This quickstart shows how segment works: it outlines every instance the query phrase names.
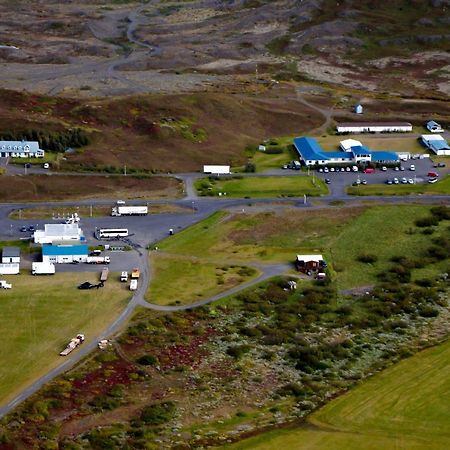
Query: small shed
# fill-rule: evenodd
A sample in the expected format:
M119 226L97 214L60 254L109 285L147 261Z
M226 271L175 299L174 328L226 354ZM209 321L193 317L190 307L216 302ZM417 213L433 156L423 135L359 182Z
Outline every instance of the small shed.
M296 269L301 272L306 273L310 273L323 272L327 265L323 259L322 255L317 254L315 255L297 255L295 263Z
M0 261L4 264L12 263L16 264L20 264L20 248L18 247L4 247L2 251L2 261Z
M444 131L441 125L433 120L429 120L431 121L427 122L426 127L431 133L440 133Z
M355 113L358 114L363 114L363 106L361 104L357 104L355 107Z

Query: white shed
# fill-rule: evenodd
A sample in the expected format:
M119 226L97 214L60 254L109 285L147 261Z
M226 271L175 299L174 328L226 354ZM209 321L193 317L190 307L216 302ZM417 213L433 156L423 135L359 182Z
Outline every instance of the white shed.
M20 265L17 263L1 263L0 266L0 275L20 274L19 273L20 269Z
M228 165L204 165L203 168L203 172L206 174L213 174L217 175L222 174L230 174L230 166Z
M82 231L79 227L75 222L74 224L44 224L44 230L37 230L34 234L34 242L40 244L51 244L55 242L81 241L85 241Z

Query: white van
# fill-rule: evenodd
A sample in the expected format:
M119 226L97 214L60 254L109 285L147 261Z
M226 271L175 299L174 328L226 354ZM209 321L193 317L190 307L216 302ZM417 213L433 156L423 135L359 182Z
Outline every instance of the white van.
M138 281L137 279L133 279L132 281L131 279L130 286L130 290L135 291L133 290L137 290Z
M128 280L128 272L124 271L121 272L120 281L123 282L127 282Z

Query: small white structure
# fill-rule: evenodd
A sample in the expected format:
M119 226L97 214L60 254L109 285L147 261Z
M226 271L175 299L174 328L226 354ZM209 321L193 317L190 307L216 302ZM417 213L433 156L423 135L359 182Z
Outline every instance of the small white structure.
M206 174L220 175L221 174L230 174L230 166L228 165L204 165L203 168L203 172Z
M340 142L340 147L343 151L347 152L351 152L352 151L352 147L361 147L362 145L363 144L359 141L354 139L347 139Z
M4 264L12 263L16 264L20 264L20 249L17 247L4 247L2 250L2 257L1 262Z
M411 159L411 154L408 152L396 152L398 156L400 161L406 161L410 159Z
M439 156L450 156L450 147L447 141L440 135L431 134L433 135L422 135L421 138L422 143L429 149Z
M258 147L258 150L264 152L266 151L266 146L262 144L261 143Z
M86 262L88 258L89 250L87 245L44 245L42 248L42 262L49 264L50 263L56 263L60 264L65 263Z
M361 104L357 104L355 107L355 113L358 114L363 114L363 106Z
M337 124L337 133L372 133L395 132L412 132L412 124L407 122L355 122L351 123L343 123Z
M20 158L35 157L40 158L44 157L44 150L39 148L39 142L35 141L0 141L0 157L22 157Z
M431 119L428 123L427 121L426 127L430 133L440 133L444 131L441 125L438 123L432 120Z
M37 230L34 234L34 242L38 244L52 244L56 242L85 241L85 238L77 223L73 224L44 224L44 230Z
M20 269L20 265L17 263L4 263L0 264L0 275L10 275L19 274Z

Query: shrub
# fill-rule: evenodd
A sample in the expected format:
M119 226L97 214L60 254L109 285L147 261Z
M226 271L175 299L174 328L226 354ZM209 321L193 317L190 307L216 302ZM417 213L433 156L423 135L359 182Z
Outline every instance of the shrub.
M248 173L252 173L256 172L256 166L253 162L249 161L245 164L244 172Z
M439 311L435 308L431 306L427 305L424 305L419 307L419 314L423 317L429 318L436 317L439 315Z
M227 354L232 357L236 359L240 359L243 355L250 351L250 346L248 345L233 345L235 346L230 346L227 350Z
M170 401L159 403L145 406L141 413L140 418L146 425L150 425L155 426L164 424L171 420L174 415L175 411L175 403Z
M148 366L152 366L156 364L157 362L157 358L154 356L149 354L139 357L136 361L137 363L143 365Z
M435 217L440 220L450 220L450 207L443 205L439 206L437 206L430 209L430 213Z
M375 254L363 253L364 254L361 254L357 257L358 261L359 261L363 263L373 263L377 261L378 259L378 258Z
M423 228L427 227L434 226L438 225L439 221L439 219L435 216L429 216L431 217L427 217L419 219L418 219L415 221L415 225L418 227L423 227Z

